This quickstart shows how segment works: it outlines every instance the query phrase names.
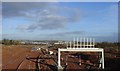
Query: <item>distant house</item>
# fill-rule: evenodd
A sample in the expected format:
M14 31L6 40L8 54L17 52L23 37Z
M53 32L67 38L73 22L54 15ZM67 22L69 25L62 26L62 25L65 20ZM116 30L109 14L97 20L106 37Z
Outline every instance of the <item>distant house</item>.
M37 41L23 41L19 43L24 44L31 44L38 45L42 44L47 45L48 43L47 42Z
M25 42L20 42L21 44L25 44Z
M58 42L53 43L57 45L58 44L64 44L66 43L62 41L58 41Z

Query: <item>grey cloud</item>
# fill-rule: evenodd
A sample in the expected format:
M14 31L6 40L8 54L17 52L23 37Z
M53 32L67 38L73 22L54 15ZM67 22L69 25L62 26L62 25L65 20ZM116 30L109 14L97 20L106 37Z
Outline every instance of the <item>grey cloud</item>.
M96 40L96 42L105 42L103 41L108 42L118 42L120 40L118 36L120 36L118 34L120 33L114 32L113 33L106 36L106 35L97 36L95 35L89 35L91 34L85 31L72 31L70 32L64 32L52 34L51 34L47 36L52 36L58 38L59 38L63 39L61 38L68 39L66 38L73 39L73 37L86 37L95 38Z
M97 41L102 42L118 42L118 40L119 40L117 36L113 35L115 36L93 36L95 37Z
M57 6L58 3L4 3L3 6L3 16L8 17L6 18L13 17L19 17L19 16L27 18L29 20L33 22L31 23L30 24L26 26L22 25L23 26L18 26L17 29L22 30L31 30L33 31L37 29L48 30L53 29L51 30L56 29L61 29L66 27L66 25L72 22L76 22L80 20L80 13L79 9L75 8L63 7Z
M49 35L56 36L76 36L74 35L78 36L85 35L87 33L84 31L73 31L69 32L64 32L52 34Z
M19 26L18 25L17 29L24 30L32 30L30 31L37 29L47 30L52 29L57 29L64 28L67 22L66 21L64 18L65 17L59 16L55 15L57 16L53 15L50 16L50 15L47 16L41 17L41 19L34 21L37 23L30 24L26 26L25 25Z
M49 33L44 34L40 34L36 36L38 39L38 36L42 36L40 37L39 38L39 39L48 40L72 40L74 36L75 37L80 37L84 35L85 34L87 33L84 31L65 31L67 32L62 31L64 32L53 33L47 34Z
M118 34L120 33L116 32L112 32L111 34L107 35L95 36L97 35L92 35L92 37L93 37L97 40L95 41L102 42L118 42L119 41ZM90 36L90 37L91 37L91 36Z
M118 42L119 40L118 35L119 37L118 33L113 33L107 36L96 36L92 35L92 37L91 35L85 36L83 35L88 34L88 32L82 31L72 31L70 32L62 32L50 34L42 34L35 36L29 36L29 34L25 35L24 33L20 34L2 34L2 40L4 38L13 39L17 39L22 40L20 39L29 40L27 39L32 40L49 40L47 39L52 40L52 39L59 40L70 40L71 39L72 41L73 37L88 37L92 38L90 37L97 39L96 40L96 42L105 42L103 41L110 42Z
M71 7L71 10L67 10L65 10L69 8L62 9L58 7L59 8L53 9L54 8L45 9L41 11L37 11L24 13L28 18L34 21L35 22L31 24L25 29L28 30L42 29L46 30L45 29L49 30L47 29L58 29L65 28L66 25L72 22L76 22L80 20L80 15L77 10L73 10ZM66 13L64 12L66 11ZM72 13L69 13L70 12Z
M11 2L7 3L9 2L5 2L3 3L2 4L3 9L2 7L3 15L3 17L7 18L11 17L22 16L24 15L20 12L29 11L35 9L44 8L48 5L50 4L46 2L47 3L43 2L38 3L40 2Z

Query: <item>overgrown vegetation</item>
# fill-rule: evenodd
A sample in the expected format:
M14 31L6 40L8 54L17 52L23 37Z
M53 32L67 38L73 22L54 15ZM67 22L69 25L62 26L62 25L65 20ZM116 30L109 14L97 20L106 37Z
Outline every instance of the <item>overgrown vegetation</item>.
M15 40L3 39L2 42L2 44L7 45L19 45L21 43L19 41Z
M2 44L2 40L0 40L0 44Z
M110 42L112 43L108 42L100 42L102 43L98 43L97 42L96 47L100 48L111 47L118 47L120 44L120 43L115 42L115 43Z
M108 48L112 50L120 50L120 46L119 48L120 44L120 43L116 42L112 43L113 42L100 42L102 43L97 43L95 47L100 48L108 49Z

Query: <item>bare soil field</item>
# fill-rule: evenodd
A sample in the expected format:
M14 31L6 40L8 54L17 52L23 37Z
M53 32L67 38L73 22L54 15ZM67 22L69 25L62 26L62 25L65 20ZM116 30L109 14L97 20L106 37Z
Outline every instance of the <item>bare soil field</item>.
M55 53L57 54L55 55L51 55L47 52L44 50L48 48L45 46L40 46L40 45L38 46L43 48L42 49L37 51L31 51L32 47L34 47L37 45L3 45L2 48L2 68L3 70L8 69L20 70L23 69L35 69L33 70L41 69L39 70L43 71L47 69L51 70L52 71L56 71L57 69L57 59L58 61L57 56L58 56L57 53L57 48L49 48L49 50L54 52ZM94 65L94 63L98 61L97 55L99 54L95 53L86 52L88 53L82 53L81 64L83 65L80 65L80 59L75 55L77 55L76 52L61 52L61 64L64 68L65 69L83 69L87 68L87 63L91 64L93 66L90 68L94 69L98 69L98 65ZM120 61L120 57L116 55L118 54L115 52L105 52L105 69L119 69Z

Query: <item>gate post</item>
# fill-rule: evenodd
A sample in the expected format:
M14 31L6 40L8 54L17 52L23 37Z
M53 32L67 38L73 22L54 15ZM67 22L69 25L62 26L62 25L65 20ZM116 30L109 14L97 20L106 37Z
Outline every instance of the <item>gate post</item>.
M60 67L61 66L60 61L60 49L58 47L58 66Z
M102 69L104 69L104 50L102 48Z

